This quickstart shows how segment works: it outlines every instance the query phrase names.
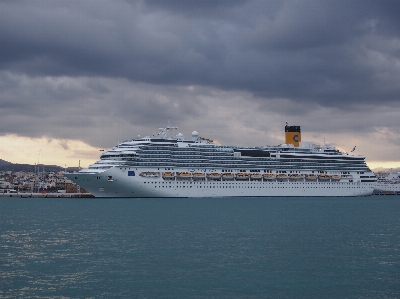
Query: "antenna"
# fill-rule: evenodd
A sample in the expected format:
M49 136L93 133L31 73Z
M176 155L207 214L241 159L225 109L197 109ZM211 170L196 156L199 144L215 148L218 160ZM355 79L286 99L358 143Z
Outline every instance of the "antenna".
M39 193L40 176L40 167L39 165L40 151L38 155L37 171L37 182L38 180L37 187L37 193Z

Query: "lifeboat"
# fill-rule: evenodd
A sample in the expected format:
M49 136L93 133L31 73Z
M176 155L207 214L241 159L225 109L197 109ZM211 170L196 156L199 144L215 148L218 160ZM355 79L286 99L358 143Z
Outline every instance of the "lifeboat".
M353 179L353 176L351 175L342 175L341 177L345 179Z
M288 177L287 176L286 174L277 174L276 177L277 180L280 181L286 181Z
M263 175L264 181L268 181L275 180L276 176L274 175L276 174L268 173Z
M157 172L143 172L139 174L139 176L152 178L156 178L159 177L160 174Z
M222 176L222 180L234 180L234 175L231 173L223 173Z
M247 173L240 173L236 174L236 180L248 180L249 177Z
M334 181L340 181L341 179L341 175L335 174L331 176L331 180Z
M289 180L292 181L298 181L302 179L303 177L299 174L290 174L289 176Z
M205 173L193 173L192 176L193 180L200 180L205 178Z
M179 173L178 173L177 177L180 179L191 179L191 173L187 172L181 172Z
M211 180L220 180L221 178L221 174L219 173L209 173L208 175L207 173L207 178Z
M162 177L166 180L173 180L175 177L174 173L172 172L163 172Z
M322 174L318 176L318 179L321 181L326 181L330 180L330 176L327 174Z
M262 179L262 175L258 173L254 173L256 174L250 174L250 180L260 180Z
M306 174L305 179L307 181L316 181L317 179L317 175L313 174Z

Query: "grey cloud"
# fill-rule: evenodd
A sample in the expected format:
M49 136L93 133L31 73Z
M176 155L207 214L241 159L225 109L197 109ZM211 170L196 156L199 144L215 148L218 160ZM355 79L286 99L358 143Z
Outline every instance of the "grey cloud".
M59 145L65 150L69 150L69 146L67 142L66 141L63 141L59 142Z
M381 5L376 2L361 2L305 1L290 1L265 3L241 1L234 2L204 1L159 1L103 2L94 9L94 2L46 2L40 7L27 2L3 3L0 68L17 72L45 76L98 76L127 78L133 82L145 82L151 84L202 85L231 90L247 90L266 97L280 98L285 97L306 103L318 102L337 107L344 102L358 103L361 96L367 101L373 101L383 93L382 101L396 101L399 88L395 81L389 84L381 70L381 61L374 62L374 54L387 60L386 71L390 78L398 77L399 70L395 62L399 60L398 40L400 31L393 30L399 23L396 13L383 7L387 5L395 7L397 3L388 1ZM188 12L208 11L213 13L192 17ZM380 89L382 82L391 86Z
M248 0L232 0L228 1L224 0L204 0L200 1L196 0L174 0L170 1L156 0L145 0L144 2L146 5L148 10L166 10L171 12L175 14L182 14L188 16L186 17L203 18L218 17L226 11L226 10L244 5ZM137 1L130 1L134 3Z
M0 72L0 76L3 86L2 97L8 101L1 101L0 120L1 118L0 134L4 135L10 133L33 137L48 136L49 138L78 139L85 140L98 146L106 146L105 132L113 137L113 130L120 130L121 125L142 127L167 124L169 117L183 122L191 118L199 118L203 117L208 108L198 99L199 95L183 87L148 86L147 84L140 84L133 86L126 80L113 80L83 77L75 79L68 78L46 79L39 77L32 78ZM121 129L125 133L121 138L131 135L127 129Z
M25 136L46 136L56 138L85 140L94 145L104 147L118 137L134 136L132 129L144 130L165 124L170 117L184 124L201 124L196 119L206 123L203 127L207 133L219 134L217 128L223 129L225 133L216 137L222 141L226 137L236 138L230 122L239 119L242 132L254 132L249 129L253 124L264 130L279 130L265 124L268 120L254 121L255 115L261 119L263 112L277 122L291 120L318 134L335 130L351 134L379 132L384 128L390 131L381 142L396 146L397 133L400 129L394 120L399 113L400 75L400 5L397 1L148 1L2 1L0 15L0 135L13 133ZM266 133L270 143L277 141L277 135ZM225 115L228 110L233 116ZM243 137L234 140L243 141Z

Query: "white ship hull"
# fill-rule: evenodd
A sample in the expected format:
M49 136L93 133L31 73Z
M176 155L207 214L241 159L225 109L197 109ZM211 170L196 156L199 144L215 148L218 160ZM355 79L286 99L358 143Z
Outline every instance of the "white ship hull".
M395 192L399 193L400 191L400 183L376 183L375 187L375 191L379 191L384 192L388 191L391 192Z
M260 181L240 180L231 181L199 180L181 180L177 178L173 180L164 180L161 175L158 177L143 177L138 175L139 171L135 171L135 176L128 176L129 169L115 167L101 173L81 173L67 174L65 175L96 197L126 197L135 198L158 197L269 197L328 197L335 196L339 197L358 196L368 196L372 194L375 186L375 182L367 182L343 180L337 182L325 181L318 181L314 182L306 181L299 181L295 182L287 181L282 182L267 180Z

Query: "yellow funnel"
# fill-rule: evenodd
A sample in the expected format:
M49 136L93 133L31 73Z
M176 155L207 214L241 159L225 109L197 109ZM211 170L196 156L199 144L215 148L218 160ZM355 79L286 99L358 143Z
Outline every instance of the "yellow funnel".
M285 128L285 143L288 144L292 144L296 147L299 147L301 140L301 133L300 126L292 126L286 125Z

